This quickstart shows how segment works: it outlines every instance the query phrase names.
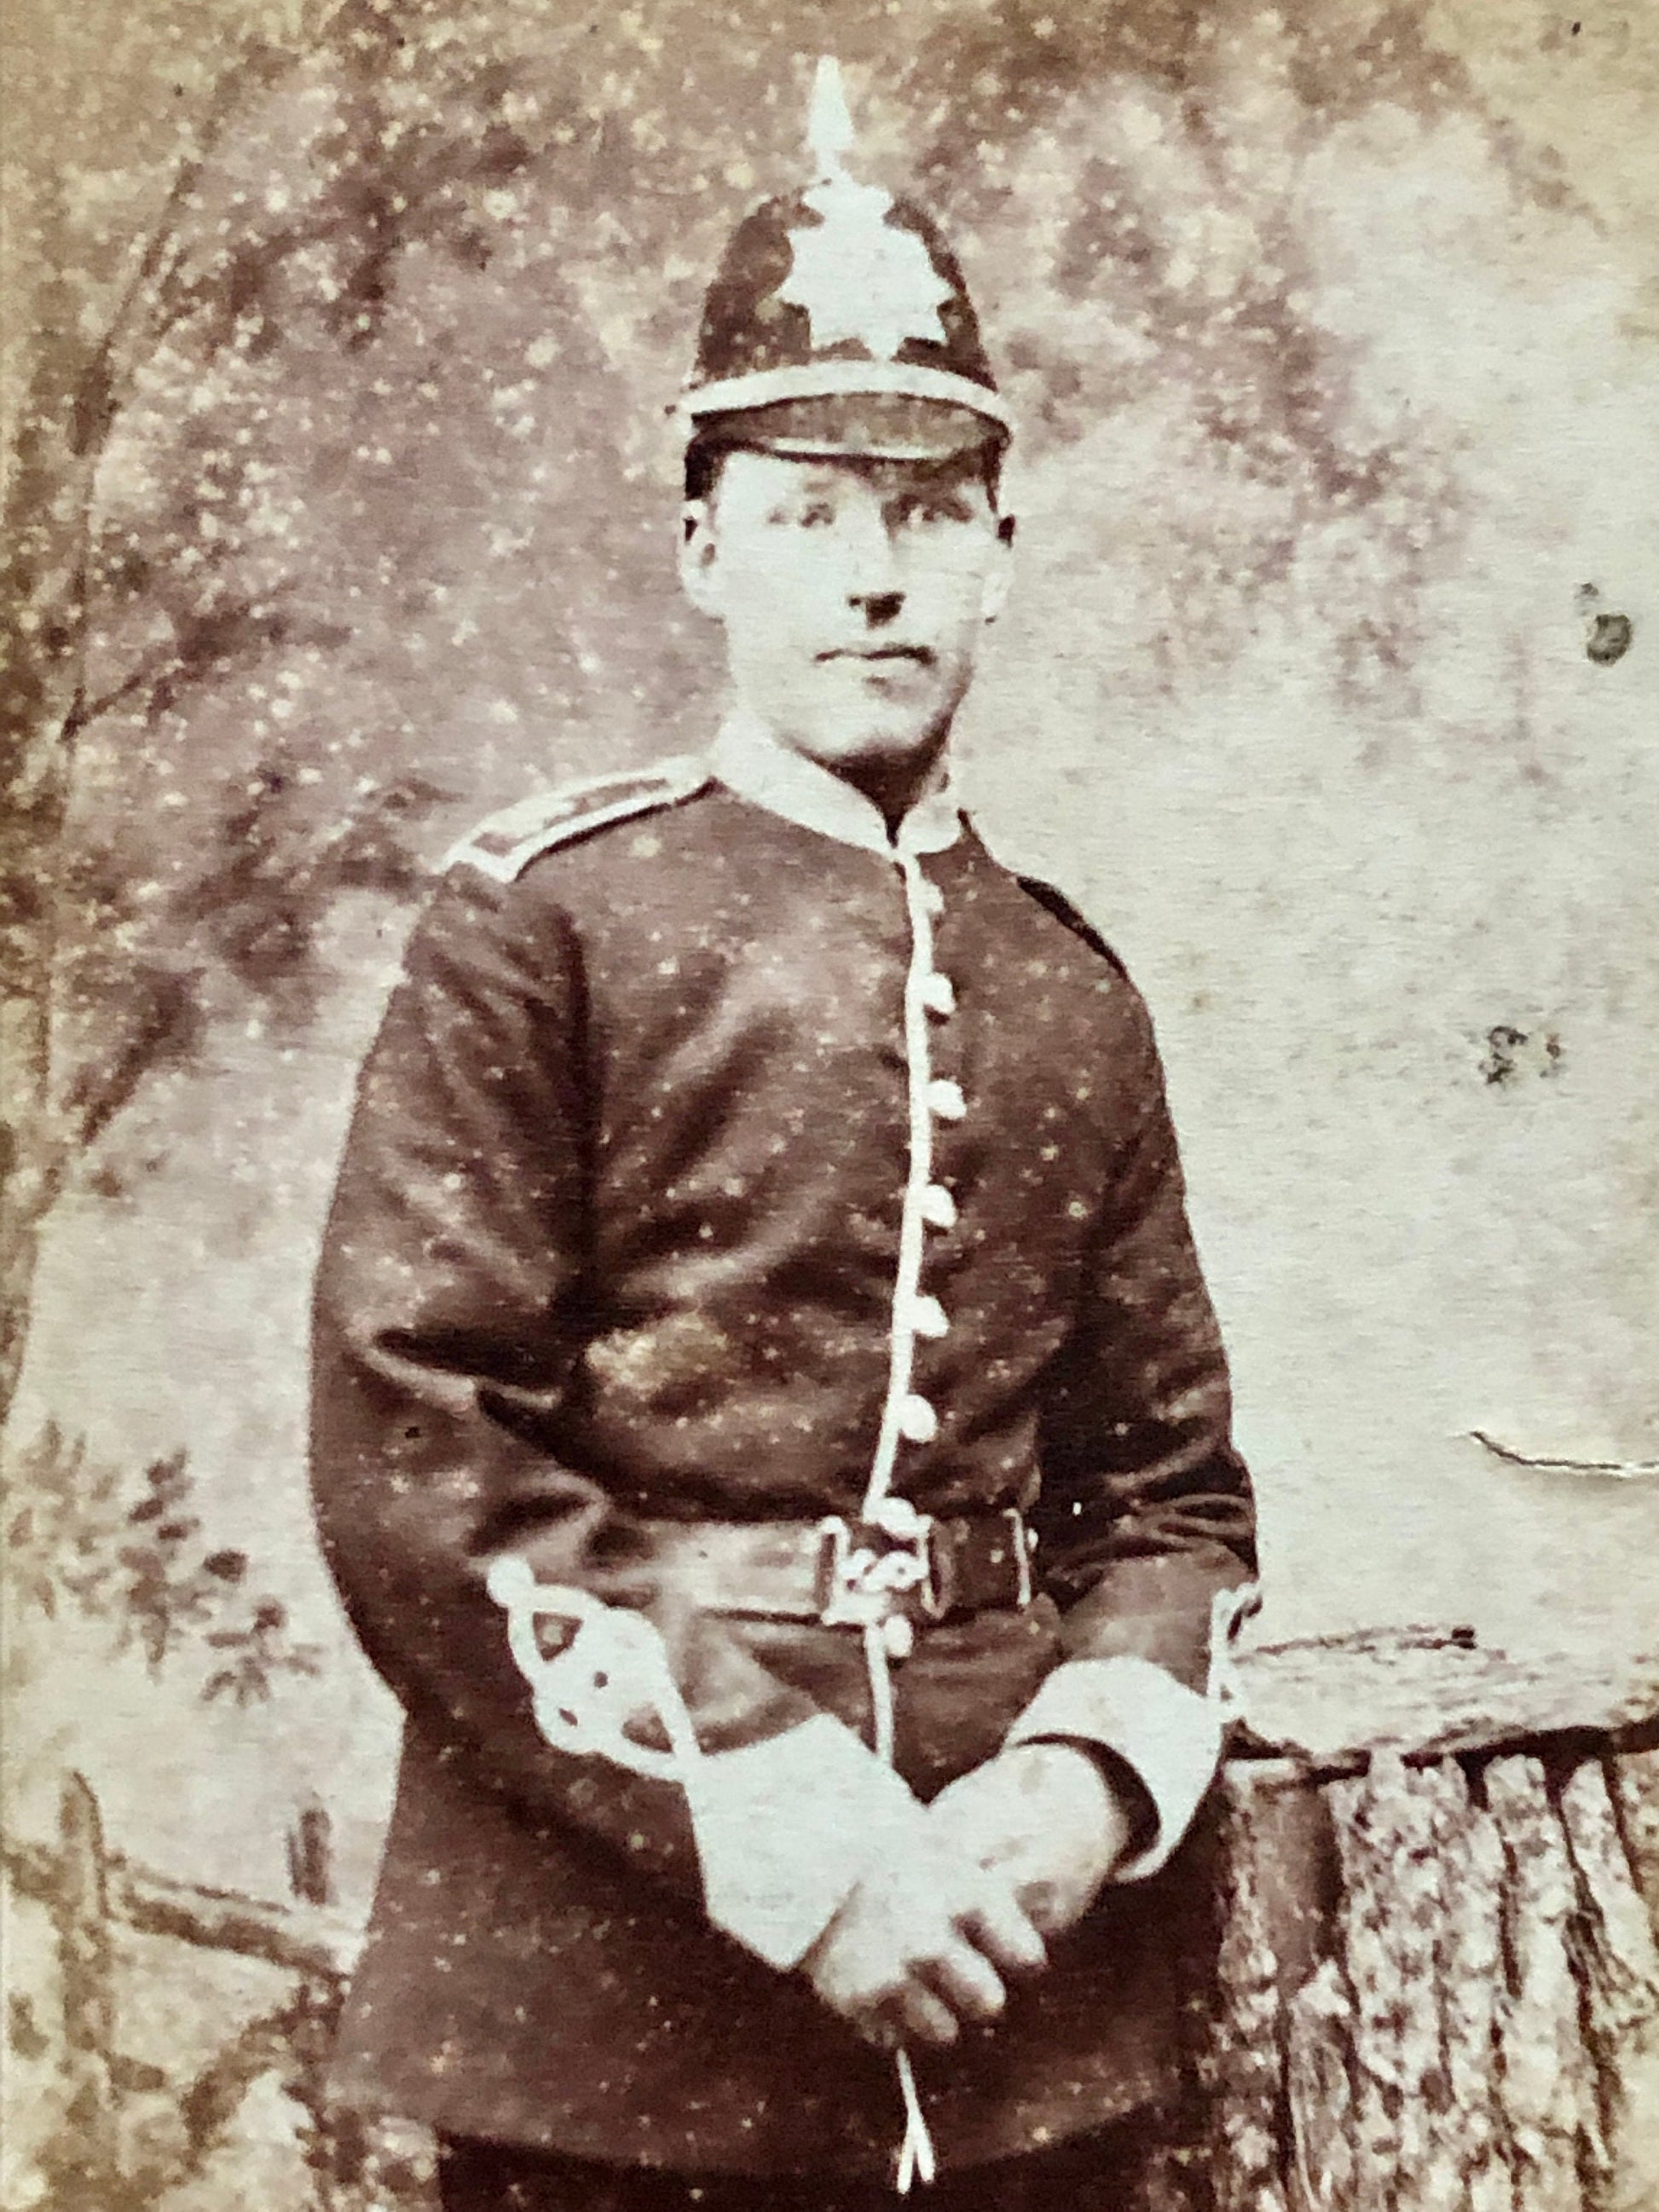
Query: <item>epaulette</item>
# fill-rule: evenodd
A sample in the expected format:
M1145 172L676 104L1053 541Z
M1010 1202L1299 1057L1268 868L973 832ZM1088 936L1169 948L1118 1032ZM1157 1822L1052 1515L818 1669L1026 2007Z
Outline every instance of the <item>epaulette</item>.
M446 856L445 869L465 862L501 884L511 884L541 854L602 828L684 802L705 788L714 778L700 756L669 757L641 769L571 782L528 798L487 818Z

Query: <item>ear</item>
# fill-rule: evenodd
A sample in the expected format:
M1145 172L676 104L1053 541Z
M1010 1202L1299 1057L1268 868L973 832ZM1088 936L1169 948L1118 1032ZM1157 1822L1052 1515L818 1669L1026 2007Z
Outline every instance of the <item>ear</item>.
M981 614L987 623L996 621L1006 605L1012 581L1013 548L1016 532L1015 517L1006 514L998 519L994 550L988 563L981 592Z
M722 612L718 574L718 540L713 511L708 501L688 501L682 510L682 534L678 551L678 569L683 589L694 605L703 613L718 619Z

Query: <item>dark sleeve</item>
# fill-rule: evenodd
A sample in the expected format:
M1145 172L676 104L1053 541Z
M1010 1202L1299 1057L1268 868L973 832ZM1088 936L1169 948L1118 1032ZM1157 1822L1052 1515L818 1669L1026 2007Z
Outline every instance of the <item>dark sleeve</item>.
M1248 1474L1230 1439L1230 1389L1219 1336L1187 1220L1182 1176L1150 1024L1126 979L1129 1021L1119 1041L1127 1064L1110 1089L1118 1132L1084 1272L1073 1328L1053 1377L1042 1434L1042 1487L1034 1516L1041 1583L1060 1607L1066 1656L1008 1734L1010 1744L1060 1739L1104 1756L1107 1776L1124 1786L1139 1836L1133 1853L1114 1878L1134 1881L1158 1870L1176 1848L1213 1779L1225 1735L1220 1706L1209 1693L1211 1630L1218 1599L1255 1573L1253 1512Z
M644 1620L704 1751L710 1808L717 1777L759 1791L765 1771L753 1747L810 1743L815 1773L886 1774L856 1738L754 1661L724 1623L680 1602L654 1568L650 1544L599 1479L565 1455L570 1407L593 1311L588 1264L592 1107L584 1050L586 978L577 932L550 902L460 867L444 883L419 927L362 1078L319 1268L314 1311L313 1482L322 1542L362 1644L418 1727L533 1822L570 1822L684 1887L702 1884L710 1916L782 1964L823 1899L762 1900L765 1929L743 1925L745 1869L710 1866L711 1835L759 1826L732 1819L732 1796L694 1832L678 1781L633 1771L627 1747L555 1748L545 1741L486 1578L495 1562L522 1560L540 1583L576 1590L601 1605L594 1692L601 1718L629 1709L629 1743L660 1750L649 1667L626 1680ZM834 1869L834 1850L811 1875L821 1892ZM627 1631L606 1666L605 1626ZM776 1837L769 1881L791 1855Z
M1079 1658L1140 1657L1163 1668L1193 1691L1206 1685L1211 1611L1216 1596L1255 1573L1253 1505L1248 1474L1231 1439L1231 1391L1223 1346L1187 1218L1183 1180L1151 1024L1139 1000L1131 990L1127 1081L1116 1094L1130 1103L1097 1220L1075 1322L1048 1400L1042 1443L1042 1490L1036 1514L1044 1583L1062 1607L1068 1652Z

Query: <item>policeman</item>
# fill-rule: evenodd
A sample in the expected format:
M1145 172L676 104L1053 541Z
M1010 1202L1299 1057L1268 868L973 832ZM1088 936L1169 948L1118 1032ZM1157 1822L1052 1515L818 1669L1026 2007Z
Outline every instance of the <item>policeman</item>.
M705 754L526 799L460 847L426 910L362 1078L318 1280L314 1462L319 1527L356 1628L408 1716L398 1802L335 2071L341 2095L434 2127L449 2208L872 2207L919 2181L945 2206L1120 2205L1174 2091L1183 1960L1202 1953L1204 1800L1221 1747L1207 1677L1212 1614L1253 1566L1249 1482L1231 1443L1224 1360L1194 1251L1151 1025L1123 968L1059 894L996 863L954 799L947 743L985 626L1002 606L1012 538L998 487L1009 428L958 265L927 216L851 174L845 105L827 68L814 96L812 182L743 222L708 294L686 416L685 588L726 635L732 701Z

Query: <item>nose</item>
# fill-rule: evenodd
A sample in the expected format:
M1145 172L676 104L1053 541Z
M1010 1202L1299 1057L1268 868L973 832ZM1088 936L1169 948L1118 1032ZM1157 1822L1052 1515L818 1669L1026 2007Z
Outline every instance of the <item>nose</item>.
M849 594L850 604L863 612L871 627L878 628L890 624L896 620L902 607L904 594L898 589L858 592Z
M848 603L873 628L889 624L896 619L905 602L897 569L896 549L879 501L873 497L851 503L840 519L840 534Z

